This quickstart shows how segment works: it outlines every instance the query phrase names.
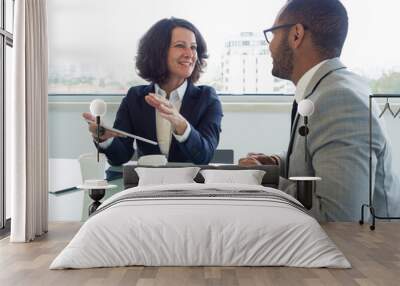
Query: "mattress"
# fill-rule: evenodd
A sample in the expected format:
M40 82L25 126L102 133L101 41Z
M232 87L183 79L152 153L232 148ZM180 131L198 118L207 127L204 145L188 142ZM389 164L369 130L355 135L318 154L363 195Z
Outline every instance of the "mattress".
M50 269L112 267L137 265L152 266L276 266L311 267L350 268L350 264L343 254L330 239L318 223L296 199L276 189L261 186L232 184L183 184L148 186L141 186L125 190L107 199L99 208L82 226L75 236L50 265Z

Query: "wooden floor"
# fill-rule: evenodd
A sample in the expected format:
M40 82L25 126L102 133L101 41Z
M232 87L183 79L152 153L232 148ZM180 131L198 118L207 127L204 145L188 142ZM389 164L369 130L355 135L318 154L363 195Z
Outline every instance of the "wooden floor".
M400 285L400 224L378 222L376 230L371 232L367 225L361 226L349 223L333 223L322 225L328 234L343 252L352 264L353 268L348 270L328 269L312 269L281 267L131 267L76 270L48 270L50 263L63 248L80 227L80 223L51 223L49 233L42 238L27 244L10 244L7 238L0 241L0 286L35 285L66 285L70 286L81 285L135 285L139 286L162 285L172 286L185 285L253 285L257 286L266 285L370 285Z

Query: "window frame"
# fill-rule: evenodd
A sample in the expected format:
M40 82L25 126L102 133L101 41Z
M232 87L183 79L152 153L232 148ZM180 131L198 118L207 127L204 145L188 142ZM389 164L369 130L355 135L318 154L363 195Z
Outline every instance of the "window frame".
M7 53L6 55L7 46L13 48L13 34L6 30L6 25L7 17L7 13L6 4L6 0L0 0L1 9L0 34L0 57L1 61L0 72L0 116L1 120L0 127L0 237L8 233L10 229L10 220L11 219L7 220L6 215L6 199L5 176L5 138L6 120L5 115L6 93L6 65ZM13 4L12 12L14 15L15 0L12 0L12 6ZM13 15L10 16L13 18Z

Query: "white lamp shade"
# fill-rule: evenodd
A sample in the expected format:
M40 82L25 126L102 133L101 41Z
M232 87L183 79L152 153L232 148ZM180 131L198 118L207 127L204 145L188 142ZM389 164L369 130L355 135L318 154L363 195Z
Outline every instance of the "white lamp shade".
M314 105L312 101L308 99L305 99L301 101L300 102L298 105L298 113L303 116L309 116L313 114L314 110Z
M100 99L94 99L90 104L90 111L92 115L97 116L104 116L106 112L106 104L104 100Z

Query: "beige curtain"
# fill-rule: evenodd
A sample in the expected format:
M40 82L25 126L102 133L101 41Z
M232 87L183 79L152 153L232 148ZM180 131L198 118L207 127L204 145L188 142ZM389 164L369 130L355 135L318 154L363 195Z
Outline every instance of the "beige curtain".
M8 145L6 149L8 150L7 162L8 168L7 177L11 191L11 231L10 242L26 242L30 241L46 232L48 228L48 166L47 101L48 93L47 89L48 69L47 20L46 0L16 0L15 4L14 33L14 52L13 91L9 103L10 109L7 113L8 128L6 132Z

